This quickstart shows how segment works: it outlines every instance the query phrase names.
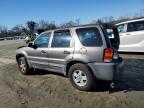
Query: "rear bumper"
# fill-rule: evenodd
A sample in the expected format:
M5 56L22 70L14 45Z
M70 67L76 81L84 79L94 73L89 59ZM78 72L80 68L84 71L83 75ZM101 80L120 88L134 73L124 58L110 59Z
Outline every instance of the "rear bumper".
M122 59L120 57L120 60L118 62L114 63L88 63L88 65L91 69L93 72L93 73L97 79L110 81L114 80L118 80L122 77L121 76L123 70L124 64Z

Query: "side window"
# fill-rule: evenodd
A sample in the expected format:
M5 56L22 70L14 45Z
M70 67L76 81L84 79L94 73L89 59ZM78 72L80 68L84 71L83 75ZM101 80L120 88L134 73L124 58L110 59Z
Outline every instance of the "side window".
M127 30L127 32L131 32L136 31L144 30L144 21L140 21L136 22L128 23Z
M119 34L120 33L124 32L124 24L122 24L117 26L116 26L118 30Z
M102 46L103 42L102 44L102 40L101 35L99 31L96 27L91 27L93 28L81 28L76 30L77 36L78 34L79 39L82 44L82 45L90 47L101 46Z
M51 47L59 48L63 47L62 48L66 47L70 47L71 39L72 38L70 34L70 31L68 30L57 30L59 31L55 31L54 34Z
M127 32L131 32L136 31L135 24L136 23L128 23L127 26Z
M144 21L139 21L141 22L137 22L136 25L136 29L137 31L144 30Z
M44 33L39 36L34 42L34 44L38 46L40 48L47 48L48 46L49 41L51 34L51 32L47 32L49 33Z

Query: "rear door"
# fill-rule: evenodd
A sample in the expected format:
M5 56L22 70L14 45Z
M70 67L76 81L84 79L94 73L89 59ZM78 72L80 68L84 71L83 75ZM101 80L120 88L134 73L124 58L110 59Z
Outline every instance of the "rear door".
M104 35L102 31L99 26L98 27L94 27L78 28L77 27L76 32L80 41L82 45L83 46L79 47L81 49L77 49L76 47L76 50L80 51L77 53L80 53L80 57L83 57L83 59L87 59L91 62L103 62L103 52L106 47L106 45Z
M49 59L48 63L49 61L49 66L50 66L49 70L57 72L61 72L63 73L65 72L65 68L66 62L67 61L71 59L72 59L73 55L74 48L72 36L70 30L58 30L54 31L52 40L51 45L50 49L49 47L48 56L49 54L48 59Z
M137 21L139 22L134 22L128 23L126 29L127 27L126 31L127 30L123 35L121 35L120 39L121 41L120 50L126 51L139 52L143 51L144 53L144 21Z

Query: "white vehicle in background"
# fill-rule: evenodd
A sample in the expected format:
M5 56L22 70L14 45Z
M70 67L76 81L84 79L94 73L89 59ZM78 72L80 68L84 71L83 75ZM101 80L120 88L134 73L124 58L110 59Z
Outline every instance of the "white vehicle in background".
M120 38L120 42L119 51L122 52L120 51L125 52L144 52L144 18L140 19L134 20L131 20L127 21L116 24L116 26L118 30Z

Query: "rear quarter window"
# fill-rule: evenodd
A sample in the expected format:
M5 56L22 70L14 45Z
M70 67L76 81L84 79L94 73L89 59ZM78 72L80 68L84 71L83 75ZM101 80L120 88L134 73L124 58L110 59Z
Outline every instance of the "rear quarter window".
M103 42L102 44L102 40L101 35L99 31L96 27L91 27L93 28L82 28L76 29L76 32L78 36L80 41L82 44L83 45L89 47L102 46Z

